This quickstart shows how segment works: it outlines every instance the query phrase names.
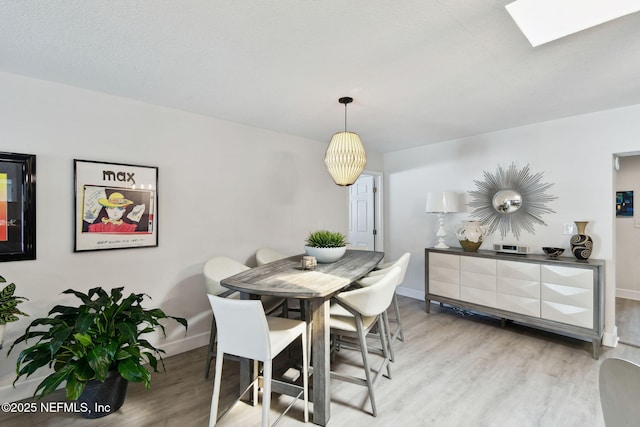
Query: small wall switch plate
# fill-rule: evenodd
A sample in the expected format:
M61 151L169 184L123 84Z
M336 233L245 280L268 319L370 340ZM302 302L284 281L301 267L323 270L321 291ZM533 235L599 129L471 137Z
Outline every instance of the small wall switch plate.
M564 223L563 226L563 234L568 235L574 234L573 229L573 224L571 223Z
M635 219L634 222L634 227L636 228L640 228L640 219Z

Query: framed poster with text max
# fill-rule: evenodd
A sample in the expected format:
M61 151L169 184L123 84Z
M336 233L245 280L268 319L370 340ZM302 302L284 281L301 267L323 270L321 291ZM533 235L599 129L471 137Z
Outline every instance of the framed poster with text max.
M36 155L0 152L0 261L36 260Z
M122 249L158 246L158 195L157 191L158 175L158 167L80 160L74 159L75 192L75 237L74 252L114 249Z

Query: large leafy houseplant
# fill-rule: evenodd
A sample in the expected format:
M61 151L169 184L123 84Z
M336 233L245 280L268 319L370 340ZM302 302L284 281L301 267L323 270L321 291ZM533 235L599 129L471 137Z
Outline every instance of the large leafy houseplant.
M66 397L71 400L77 400L90 380L104 381L110 371L114 370L127 381L144 383L146 388L150 388L151 372L144 366L147 362L154 372L158 372L158 360L164 366L161 355L164 351L155 347L141 336L159 328L165 336L165 328L158 320L170 318L187 327L187 321L183 318L166 315L160 308L145 310L141 305L146 295L132 293L123 299L123 287L114 288L108 293L100 287L89 289L87 294L70 289L63 292L77 296L83 303L76 307L57 305L52 308L47 317L35 319L24 332L13 344L9 352L19 343L37 339L35 344L23 350L18 356L14 383L24 375L28 377L40 368L46 366L53 368L54 372L45 378L37 387L33 395L41 398L51 393L66 380ZM33 330L41 326L49 328L45 330Z
M17 305L29 299L23 297L14 295L16 287L15 283L10 283L3 288L0 292L0 349L2 347L6 323L13 322L19 320L18 315L27 316L29 315L20 310ZM0 276L0 284L6 283L5 277Z
M18 315L29 316L16 307L17 305L29 299L14 295L16 287L15 283L10 283L4 287L0 293L0 325L3 325L9 322L13 322L18 320ZM0 283L7 283L4 277L0 276Z

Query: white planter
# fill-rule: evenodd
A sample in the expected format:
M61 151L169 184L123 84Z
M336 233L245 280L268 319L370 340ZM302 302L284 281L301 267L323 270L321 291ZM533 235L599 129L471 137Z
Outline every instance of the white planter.
M2 348L3 340L5 329L6 324L0 324L0 348Z
M346 246L342 247L333 248L329 248L313 247L305 246L305 251L307 255L316 257L318 263L331 263L336 261L343 257L346 251Z

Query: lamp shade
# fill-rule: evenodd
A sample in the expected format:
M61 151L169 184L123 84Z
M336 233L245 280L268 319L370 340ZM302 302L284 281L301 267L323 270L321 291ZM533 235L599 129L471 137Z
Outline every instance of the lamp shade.
M458 195L456 192L447 191L443 192L428 192L425 212L438 213L450 213L459 212Z
M366 162L366 154L360 138L356 133L350 132L340 132L333 135L326 152L325 159L325 163L329 173L337 185L344 186L352 185L358 178L365 168Z

